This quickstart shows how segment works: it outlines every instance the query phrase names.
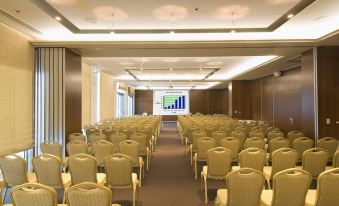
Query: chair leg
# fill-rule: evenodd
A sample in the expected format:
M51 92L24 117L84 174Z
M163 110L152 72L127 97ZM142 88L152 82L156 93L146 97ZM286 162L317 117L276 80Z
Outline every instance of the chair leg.
M6 185L5 192L3 199L3 204L5 202L6 196L7 195L8 187Z
M194 166L195 178L197 181L197 160L198 159L194 158Z
M132 202L133 206L135 206L136 200L136 188L133 188L133 201L132 199L133 203Z
M149 168L149 152L147 152L146 161L147 166L146 164L146 169L148 172Z
M204 184L205 198L205 203L208 204L208 197L207 182L207 178L204 177Z
M142 183L142 166L140 163L139 170L139 176L140 182L139 183L139 187L141 187Z

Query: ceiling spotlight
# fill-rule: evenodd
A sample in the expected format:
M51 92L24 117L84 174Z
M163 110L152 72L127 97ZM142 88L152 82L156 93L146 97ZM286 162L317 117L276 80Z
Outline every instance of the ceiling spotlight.
M171 32L170 30L170 34L174 34L176 32L172 30Z
M58 21L61 21L61 17L57 16L54 18Z
M110 34L115 34L115 32L113 31L111 31Z
M168 70L172 71L174 69L172 67Z
M294 14L290 14L286 17L289 19L291 19L293 16L294 18Z
M231 30L230 33L236 33L236 31L235 30Z

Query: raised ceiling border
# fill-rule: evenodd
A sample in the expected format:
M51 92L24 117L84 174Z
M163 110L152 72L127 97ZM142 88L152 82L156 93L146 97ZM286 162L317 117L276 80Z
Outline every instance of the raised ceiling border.
M59 22L70 31L75 34L109 34L113 31L118 34L132 34L139 33L137 34L156 33L170 33L171 31L175 31L175 33L220 33L231 32L234 30L237 32L271 32L275 30L285 24L289 19L287 18L288 14L292 14L296 15L317 0L302 0L298 3L292 8L286 12L275 21L267 27L263 28L231 28L209 29L210 28L202 29L80 29L58 11L52 6L44 0L31 0L34 4L44 11L47 14L53 18L57 16L61 17L63 19Z

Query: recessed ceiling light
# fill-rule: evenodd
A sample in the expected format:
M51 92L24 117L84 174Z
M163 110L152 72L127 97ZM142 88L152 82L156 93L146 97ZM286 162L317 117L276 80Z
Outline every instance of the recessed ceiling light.
M110 34L115 34L115 32L113 31L111 31Z
M236 33L236 31L235 30L231 30L230 33Z
M61 17L57 16L54 18L58 21L61 21Z
M293 16L294 18L294 14L290 14L286 17L289 19L291 19Z
M176 32L172 30L171 32L170 30L170 34L174 34Z
M172 67L168 70L172 71L174 69Z

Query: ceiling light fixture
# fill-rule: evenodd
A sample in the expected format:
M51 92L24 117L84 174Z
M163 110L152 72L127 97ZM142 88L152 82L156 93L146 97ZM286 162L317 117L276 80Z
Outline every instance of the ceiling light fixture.
M61 17L57 16L54 18L58 21L61 21Z
M235 30L231 30L230 33L236 33L236 31Z
M174 34L176 32L172 30L171 32L170 30L170 34Z
M115 34L115 32L113 31L111 31L110 34Z
M294 16L294 14L290 14L286 17L289 19L293 18Z

